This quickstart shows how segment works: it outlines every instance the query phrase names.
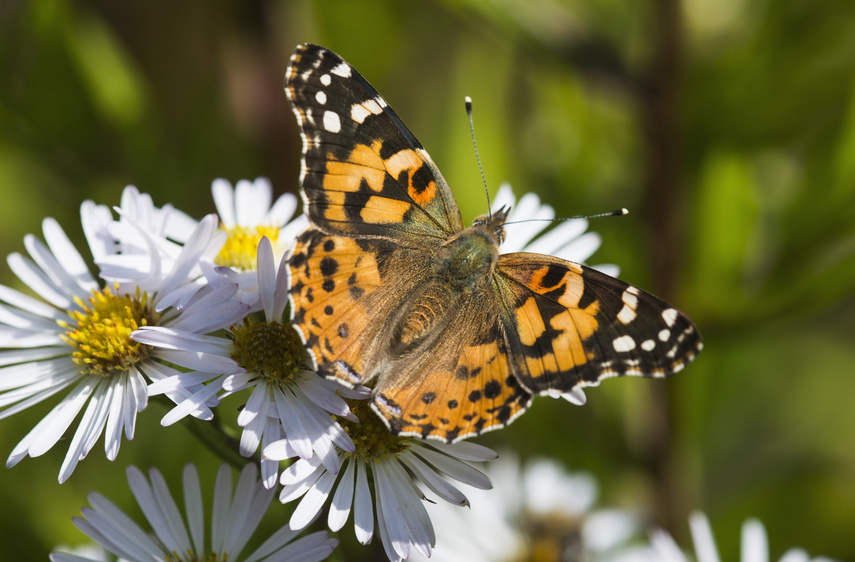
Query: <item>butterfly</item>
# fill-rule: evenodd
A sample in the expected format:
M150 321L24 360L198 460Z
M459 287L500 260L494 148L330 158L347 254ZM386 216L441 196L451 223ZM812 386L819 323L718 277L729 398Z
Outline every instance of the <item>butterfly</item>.
M294 51L287 71L285 91L299 123L303 146L300 180L304 206L311 225L298 239L288 263L292 320L319 374L352 385L372 386L371 406L394 434L453 442L507 425L527 409L535 395L555 395L599 383L603 378L624 375L663 377L683 369L703 346L697 329L684 314L647 292L577 263L534 253L499 254L508 208L479 218L466 229L452 192L428 153L376 90L340 56L318 45L303 44Z

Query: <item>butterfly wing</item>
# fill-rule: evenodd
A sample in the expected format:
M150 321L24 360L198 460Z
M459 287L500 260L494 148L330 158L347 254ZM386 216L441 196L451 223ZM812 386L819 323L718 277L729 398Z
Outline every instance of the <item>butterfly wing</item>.
M577 386L595 385L602 379L610 376L633 375L660 377L671 375L686 366L701 351L702 343L698 330L685 315L653 295L590 268L557 258L536 254L516 253L501 256L494 274L493 283L504 307L502 314L515 373L524 387L535 394L566 392Z
M348 236L383 237L396 240L399 244L420 246L444 241L447 237L463 228L461 215L448 185L426 151L374 88L355 70L336 54L320 46L307 44L298 47L292 56L286 78L286 93L300 125L303 143L302 191L306 210L311 223L327 233Z
M400 284L416 284L395 267L396 275L388 274L395 261L396 247L382 239L359 240L351 238L327 235L314 228L309 228L299 236L289 262L290 294L293 326L298 330L320 373L324 376L337 378L350 385L366 382L366 375L371 369L371 358L378 356L378 336L387 324L377 311L392 310L397 306L396 295L404 288Z
M372 397L372 407L386 422L394 434L453 442L507 425L522 413L530 404L532 397L512 374L497 302L488 291L469 298L457 301L444 328L423 348L404 356L388 366L389 376L380 376Z

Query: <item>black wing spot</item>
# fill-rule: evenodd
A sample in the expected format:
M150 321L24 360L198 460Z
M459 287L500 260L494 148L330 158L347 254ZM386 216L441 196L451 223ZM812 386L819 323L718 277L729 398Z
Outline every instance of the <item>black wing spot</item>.
M322 284L322 288L325 292L330 293L334 291L335 287L335 281L332 279L326 279Z
M324 308L324 313L328 316L332 316L334 312L334 310L332 306L330 305L326 305Z
M490 380L485 386L483 390L484 396L487 398L492 399L496 398L501 395L502 388L500 383L495 380Z
M473 390L469 395L468 397L469 401L475 403L481 400L482 396L482 394L480 390Z
M422 395L421 399L424 404L430 404L435 400L436 396L436 394L432 392L427 392Z
M321 260L320 265L320 271L324 277L329 277L335 274L338 270L338 264L336 260L330 257L326 257Z

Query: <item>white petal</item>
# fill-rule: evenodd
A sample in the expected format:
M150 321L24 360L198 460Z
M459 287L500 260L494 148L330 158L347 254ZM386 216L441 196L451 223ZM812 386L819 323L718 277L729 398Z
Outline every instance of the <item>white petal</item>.
M340 480L330 506L328 518L328 526L331 531L336 532L340 530L346 522L352 506L354 490L354 475L356 462L353 461L348 463Z
M96 289L98 285L91 275L88 266L77 250L58 223L53 218L46 218L43 222L43 231L46 243L63 268L74 280L76 285L90 291Z
M46 304L42 301L24 294L14 289L0 285L0 300L29 313L54 321L67 319L65 312Z
M211 398L220 390L219 379L205 386L200 390L180 403L162 418L161 425L166 427L199 410L207 410L206 405Z
M491 204L491 211L496 212L503 207L513 207L516 203L516 199L513 194L512 189L509 183L502 183L499 188Z
M218 178L213 181L211 186L212 194L217 212L219 217L226 229L230 229L237 225L235 214L234 191L230 183L224 179Z
M433 465L452 478L469 485L481 489L488 489L492 488L492 484L487 476L478 470L458 460L432 450L425 446L420 447L413 447L411 450L416 454L423 458L428 463Z
M416 488L408 475L401 465L396 462L389 462L384 464L392 489L400 506L408 530L410 543L422 554L429 558L431 554L431 546L435 544L436 538L429 516L420 497L415 492Z
M759 520L751 518L745 521L742 527L741 558L741 562L768 562L769 558L768 547L768 541L765 528Z
M805 550L798 548L792 548L785 552L782 556L779 562L811 562L808 554ZM814 562L816 562L820 559L815 559Z
M278 198L268 212L265 218L265 222L270 225L279 226L284 226L288 222L295 212L297 205L297 197L290 193L285 193Z
M77 309L76 305L68 297L66 293L56 286L34 262L17 253L12 253L7 258L7 263L12 271L22 282L39 295L43 299L57 308L64 310Z
M163 349L158 349L151 354L155 357L168 363L172 363L190 369L220 374L230 374L244 370L236 364L230 357L224 357L220 355L209 353L189 351L179 351Z
M257 263L258 289L259 299L263 308L267 322L277 322L281 320L281 316L278 318L274 318L276 279L276 273L274 263L273 252L270 240L265 236L260 240L257 250Z
M246 227L252 227L260 225L267 211L269 210L272 198L272 187L266 178L260 177L251 183L246 180L239 180L235 187L235 204L236 216L238 225Z
M638 522L635 517L625 511L616 510L605 510L592 513L585 518L582 527L583 544L593 551L605 551L618 546L628 540L638 528Z
M555 255L563 247L583 234L588 226L588 221L584 219L575 219L573 220L563 221L553 228L531 242L525 249L527 252L540 253L548 255Z
M182 480L184 495L184 501L186 516L191 538L194 548L194 553L198 557L205 552L204 548L205 542L204 508L199 479L198 472L194 464L188 463L184 468L182 475Z
M309 491L323 474L327 474L326 470L322 467L317 467L309 477L302 481L293 485L284 485L280 492L279 499L280 503L288 503L303 495ZM286 473L283 472L283 480Z
M274 386L273 391L280 420L286 435L286 439L290 442L292 446L299 454L301 458L307 459L313 457L312 442L305 426L306 420L304 420L299 409L295 405L294 400L292 395L284 389Z
M718 553L711 527L707 518L702 512L696 512L690 515L690 529L694 544L698 562L720 562Z
M600 235L594 232L588 232L563 247L552 255L556 257L575 262L583 263L600 247L602 240Z
M656 530L651 535L651 542L657 556L656 558L657 562L688 562L688 560L671 536L667 533L660 530Z
M451 444L435 441L431 441L430 446L458 459L471 461L484 462L494 460L498 458L498 454L493 450L489 448L470 441L463 441Z
M225 542L230 522L230 508L232 497L233 484L231 470L226 464L221 464L216 475L211 518L211 545L214 552L223 552L223 546Z
M378 509L382 510L382 519L388 532L391 547L400 557L405 559L409 556L411 548L409 535L402 511L404 507L400 505L385 470L385 463L381 461L372 465L374 486L377 497Z
M374 517L371 494L368 484L367 477L367 468L363 462L351 460L357 464L356 469L356 477L354 499L354 528L357 540L364 545L370 543L372 539L374 531Z
M291 529L296 530L302 529L312 522L319 513L330 493L336 480L336 475L325 470L316 483L306 493L294 511L290 520L289 525Z
M180 511L168 489L166 482L161 473L155 469L149 469L149 476L152 492L158 508L147 515L157 514L155 521L149 520L159 537L171 552L185 552L190 546L190 539Z
M460 506L468 506L469 502L464 494L439 475L438 473L425 463L417 456L413 454L404 453L400 456L400 460L417 475L422 482L432 491L447 502Z

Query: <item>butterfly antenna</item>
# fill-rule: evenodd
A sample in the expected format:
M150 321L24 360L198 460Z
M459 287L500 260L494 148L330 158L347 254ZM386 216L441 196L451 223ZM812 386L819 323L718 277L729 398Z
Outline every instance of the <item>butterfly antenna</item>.
M490 211L491 205L489 191L479 154L478 152L474 129L474 123L472 115L472 101L470 97L466 95L465 100L465 107L469 122L470 130L475 154L482 180L485 189L488 205L488 215L492 216L491 209Z
M538 221L547 221L551 222L575 220L580 219L588 219L606 217L627 215L628 211L625 207L608 212L589 215L583 215L563 218L543 219L531 218L533 219L526 219L505 223L506 225Z

